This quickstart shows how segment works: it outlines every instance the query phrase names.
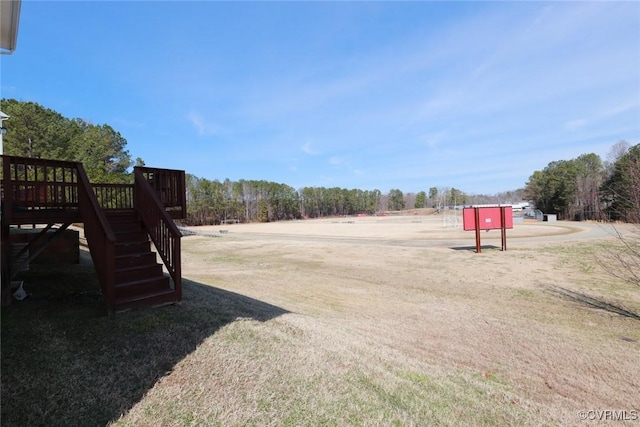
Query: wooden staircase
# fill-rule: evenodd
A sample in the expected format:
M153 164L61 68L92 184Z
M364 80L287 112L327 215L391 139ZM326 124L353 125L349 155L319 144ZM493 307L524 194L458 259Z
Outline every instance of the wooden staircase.
M112 213L106 212L106 217L116 238L115 249L115 312L128 309L160 305L175 302L174 290L171 286L171 278L163 273L163 265L157 262L157 254L151 250L151 243L142 223L135 212L131 211Z
M185 171L142 167L134 167L134 184L102 184L90 183L81 163L0 155L2 172L0 184L1 203L2 267L2 303L10 299L11 270L15 270L10 261L9 232L11 227L26 224L46 224L46 230L57 224L63 224L62 230L73 223L82 223L85 235L104 296L108 313L134 308L154 306L178 302L182 299L180 232L173 220L184 218L186 213Z

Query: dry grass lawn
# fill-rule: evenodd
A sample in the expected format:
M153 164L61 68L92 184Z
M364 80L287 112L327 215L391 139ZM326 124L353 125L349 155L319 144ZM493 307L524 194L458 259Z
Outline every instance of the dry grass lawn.
M86 297L68 301L28 299L3 310L2 375L3 425L101 425L170 426L193 425L579 425L579 410L618 410L633 418L640 407L640 316L640 289L603 273L595 258L616 242L599 224L553 223L518 223L508 233L508 251L501 252L499 231L483 232L483 252L474 254L474 233L443 227L443 218L435 216L358 218L193 228L199 234L183 238L184 301L181 305L119 314L113 319L96 315L100 303ZM45 373L12 364L35 345ZM86 282L90 272L74 273ZM48 361L43 349L53 353L54 361ZM39 327L27 326L34 317Z

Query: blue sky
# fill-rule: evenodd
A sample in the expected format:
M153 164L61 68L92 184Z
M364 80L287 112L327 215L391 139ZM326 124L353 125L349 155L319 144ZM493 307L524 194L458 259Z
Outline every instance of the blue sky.
M416 192L434 187L454 187L471 194L490 194L523 187L531 174L551 162L593 152L605 158L611 146L620 140L640 144L640 2L163 2L23 1L16 53L1 56L1 97L37 102L70 118L82 118L96 124L109 124L126 137L131 158L142 157L149 166L182 169L204 179L263 179L298 187L319 186Z

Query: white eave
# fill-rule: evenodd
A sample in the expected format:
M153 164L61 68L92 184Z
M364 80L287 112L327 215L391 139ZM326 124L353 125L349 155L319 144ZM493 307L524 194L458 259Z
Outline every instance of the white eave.
M21 0L0 0L0 54L10 54L14 52L16 48L20 13L21 4Z
M1 111L0 112L0 122L6 120L10 118L11 117L7 115Z

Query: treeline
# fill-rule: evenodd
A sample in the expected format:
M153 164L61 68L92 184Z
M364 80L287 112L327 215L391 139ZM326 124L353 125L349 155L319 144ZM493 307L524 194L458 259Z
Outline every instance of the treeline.
M526 184L525 195L535 203L536 207L546 213L556 213L559 219L580 220L617 220L640 223L640 143L632 147L627 141L620 141L611 148L608 160L604 161L596 154L584 154L572 160L553 161L544 169L533 173Z
M379 210L382 196L379 190L365 191L354 189L350 190L339 188L307 187L297 190L289 185L261 180L220 181L201 178L188 174L186 180L188 217L185 222L191 225L216 224L227 222L264 222L294 219L361 214L373 214Z
M206 179L187 174L186 181L188 215L184 223L191 225L219 224L229 222L267 222L294 219L360 215L374 215L385 212L409 209L450 207L467 203L503 203L507 200L521 200L523 189L492 196L470 196L455 188L430 188L429 192L405 193L398 189L391 189L387 195L376 189L372 190L349 189L336 187L304 187L297 190L289 185L266 181L247 180L233 181L227 179L223 181Z
M10 131L3 137L3 153L7 155L70 161L82 161L91 182L110 183L125 183L132 182L130 170L132 163L130 154L126 149L127 140L109 125L94 125L80 118L69 119L54 111L32 102L25 102L12 99L1 99L0 104L1 110L11 117L6 124ZM138 165L143 163L141 159L137 159Z
M249 222L265 222L269 221L301 218L300 212L299 197L296 191L288 185L265 181L242 180L234 182L227 179L223 182L199 178L187 173L186 180L187 212L186 224L193 225L218 224L226 221Z
M445 187L439 188L431 187L428 192L404 193L399 189L391 189L386 195L377 189L372 190L350 189L335 187L304 187L297 190L289 185L261 180L220 181L201 178L187 174L187 207L188 215L184 223L191 225L219 224L227 222L267 222L294 219L360 215L375 215L384 212L424 208L441 208L469 203L504 203L510 196L515 200L521 200L523 189L492 196L469 196L459 189Z

